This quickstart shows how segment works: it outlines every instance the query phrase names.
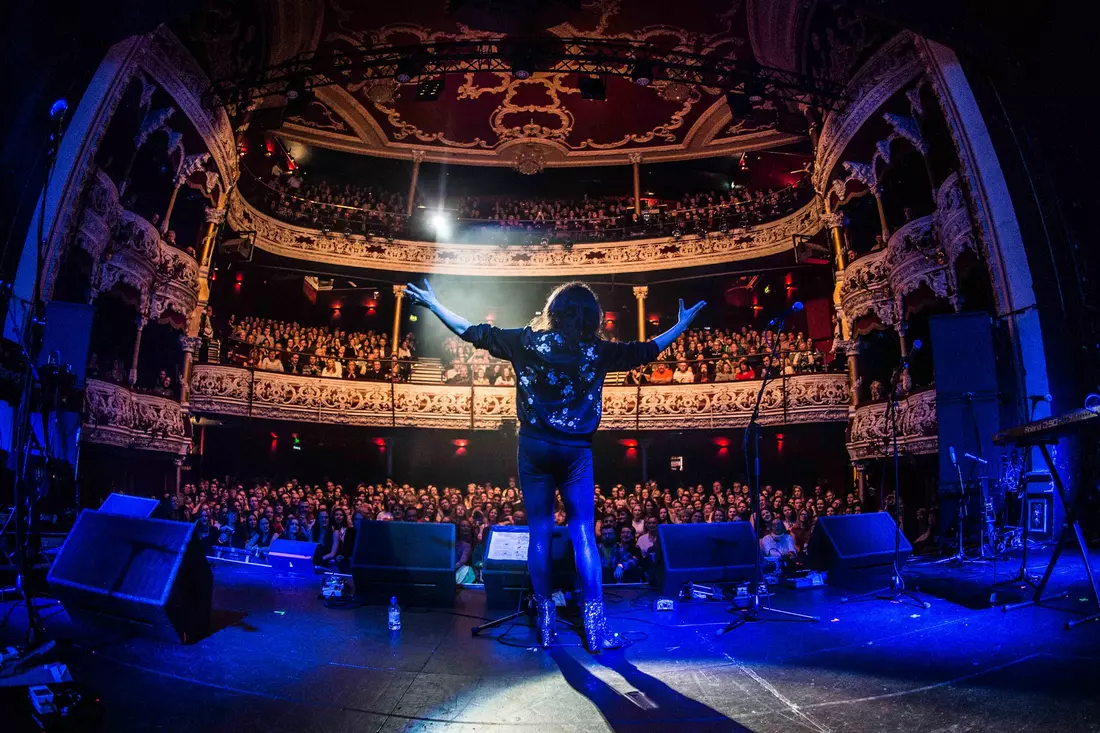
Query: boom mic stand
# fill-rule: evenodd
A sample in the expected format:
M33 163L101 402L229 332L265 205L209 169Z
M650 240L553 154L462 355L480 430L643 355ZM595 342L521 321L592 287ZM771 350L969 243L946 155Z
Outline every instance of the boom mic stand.
M929 609L932 605L906 589L901 569L900 547L901 532L899 486L900 480L898 434L898 405L897 390L901 375L909 366L908 359L904 359L900 367L892 373L886 415L890 428L894 474L893 498L895 529L895 543L892 573L889 586L855 596L842 598L841 603L847 603L870 598L891 601L906 599L924 609Z
M818 622L821 618L771 607L770 594L764 579L761 551L757 535L761 529L762 522L760 504L760 428L758 421L763 396L767 386L772 380L772 371L765 368L749 422L745 429L742 445L750 487L750 494L754 515L754 568L749 605L745 608L732 607L730 611L737 611L742 615L717 632L720 636L751 621L786 620L791 621ZM778 335L782 330L786 317L786 313L768 325L776 327L776 336L768 351L775 369L779 339ZM760 587L763 587L769 600L766 606L761 604ZM761 616L763 612L781 615L783 619L771 619ZM791 312L802 310L801 303L796 303ZM750 436L753 446L751 465L749 449Z

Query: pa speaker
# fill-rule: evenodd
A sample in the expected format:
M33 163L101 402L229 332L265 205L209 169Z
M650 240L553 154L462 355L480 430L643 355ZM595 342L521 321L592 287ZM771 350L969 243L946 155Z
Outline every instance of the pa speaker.
M817 569L832 571L849 571L888 565L893 563L895 549L896 525L892 517L886 512L819 517L810 539L808 553L811 566ZM902 533L900 537L900 559L903 563L912 552L912 547Z
M435 606L453 606L456 589L455 566L455 525L449 524L369 521L361 521L357 529L351 567L357 595L367 602L388 602L393 595L403 604Z
M734 522L699 524L663 524L658 526L659 540L655 577L657 589L664 595L677 595L685 583L707 583L736 582L750 579L754 573L759 546L750 522Z
M200 545L193 537L195 528L192 524L166 520L146 519L88 510L78 517L47 576L51 590L74 621L125 626L155 638L193 642L209 633L213 583L212 573Z
M155 499L115 493L111 493L100 507L99 512L141 518L154 518L158 512L161 502Z
M527 552L529 544L529 528L525 526L504 526L491 526L487 542L487 548L482 573L488 608L516 608L524 590L531 590L527 561ZM554 588L572 590L576 584L576 571L573 547L566 527L554 526L551 540L552 582Z

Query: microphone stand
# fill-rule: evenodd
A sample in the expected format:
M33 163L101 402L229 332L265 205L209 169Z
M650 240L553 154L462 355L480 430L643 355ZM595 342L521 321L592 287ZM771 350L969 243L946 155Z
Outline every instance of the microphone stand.
M893 495L895 530L895 542L892 575L888 586L855 596L842 598L841 603L848 603L870 598L889 601L901 601L908 600L923 609L931 609L931 604L921 599L914 593L906 589L904 578L901 571L901 556L900 552L901 532L899 486L900 480L898 434L898 405L897 390L901 375L908 367L908 360L903 360L901 367L892 372L886 415L890 429L894 475Z
M739 613L740 617L731 622L716 634L720 636L751 621L785 620L792 621L819 622L819 617L774 608L771 604L771 594L764 579L761 551L758 534L761 530L760 487L760 440L761 430L758 421L762 400L766 387L772 380L772 370L765 369L750 418L744 433L742 447L746 465L746 474L750 484L750 500L753 506L754 526L754 567L749 606L743 609L733 606L730 611ZM785 316L775 321L776 336L769 350L770 361L777 362L778 336L782 330L785 320ZM771 619L760 615L764 612L781 615L783 619ZM761 587L769 600L765 607L761 602ZM749 448L750 437L753 447L751 464Z

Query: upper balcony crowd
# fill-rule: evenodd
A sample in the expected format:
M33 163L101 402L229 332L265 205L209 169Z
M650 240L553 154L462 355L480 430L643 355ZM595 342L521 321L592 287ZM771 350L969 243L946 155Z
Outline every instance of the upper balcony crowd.
M241 319L229 318L228 362L261 370L300 375L376 381L408 382L417 353L416 338L408 332L394 353L385 334L334 329L249 317ZM625 374L625 384L686 384L756 380L766 373L773 376L826 372L829 360L804 333L796 331L766 332L745 326L739 329L692 329L661 354L658 361ZM516 379L511 367L453 336L442 343L442 381L448 385L513 386ZM777 356L771 356L771 342L778 337Z
M781 188L751 191L743 189L719 193L687 193L675 200L643 198L641 213L635 211L632 198L620 196L584 197L574 199L487 197L466 196L433 201L418 198L409 217L406 195L372 186L304 178L299 172L284 173L276 166L268 176L259 177L246 173L241 179L242 191L250 203L282 221L332 233L506 245L558 244L697 234L749 227L787 216L805 205L814 195L807 181Z

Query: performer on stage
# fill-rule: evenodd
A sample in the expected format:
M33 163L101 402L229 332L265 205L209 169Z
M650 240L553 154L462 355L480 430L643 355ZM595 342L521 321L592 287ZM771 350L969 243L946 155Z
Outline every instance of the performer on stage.
M705 301L686 310L681 299L677 324L651 341L618 343L599 338L603 315L595 293L584 283L566 283L553 290L540 316L523 329L500 329L487 324L473 325L441 304L426 280L421 288L409 283L406 293L413 303L429 308L453 333L493 356L511 362L517 375L516 398L519 433L518 461L521 492L527 512L530 537L528 564L537 606L540 645L547 647L554 641L557 611L552 599L550 546L554 519L555 490L559 491L564 503L584 599L582 607L586 648L593 653L622 646L621 638L610 631L604 615L600 558L594 533L594 486L591 441L601 419L603 381L608 372L626 371L652 361L689 327Z

